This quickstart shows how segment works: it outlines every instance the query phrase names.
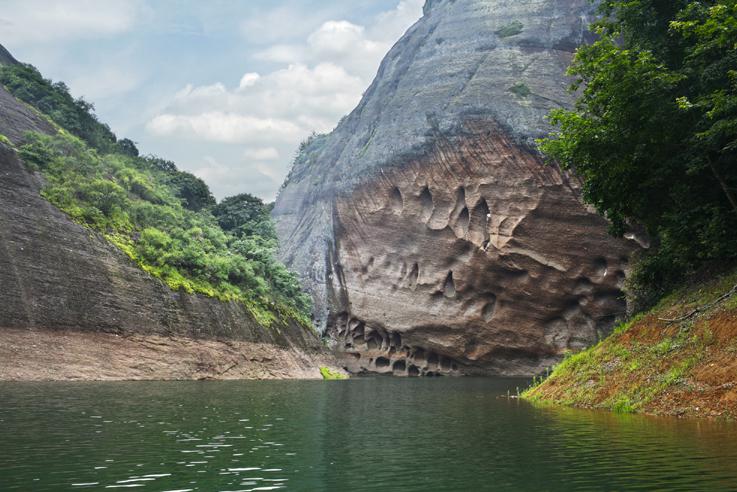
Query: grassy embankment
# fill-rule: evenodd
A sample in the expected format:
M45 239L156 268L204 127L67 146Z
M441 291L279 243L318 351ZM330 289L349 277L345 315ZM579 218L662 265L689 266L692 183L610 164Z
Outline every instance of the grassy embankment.
M685 286L666 297L654 308L619 326L612 335L591 348L568 357L556 367L548 378L537 382L521 396L526 400L539 403L551 403L586 408L600 408L626 413L643 413L661 415L737 418L737 294L734 289L737 282L737 270L719 277Z

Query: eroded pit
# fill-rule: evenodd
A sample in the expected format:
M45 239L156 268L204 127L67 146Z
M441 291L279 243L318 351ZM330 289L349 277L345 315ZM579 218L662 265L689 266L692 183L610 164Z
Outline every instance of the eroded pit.
M402 194L398 187L394 187L391 192L390 197L390 205L393 213L398 215L402 213L404 206L404 202Z
M447 298L451 299L456 297L456 289L452 270L447 275L443 287L443 295Z

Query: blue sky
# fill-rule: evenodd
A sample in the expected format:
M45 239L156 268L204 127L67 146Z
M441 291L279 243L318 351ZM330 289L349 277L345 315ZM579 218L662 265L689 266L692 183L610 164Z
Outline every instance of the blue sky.
M0 11L0 42L20 60L37 66L46 77L67 82L74 96L82 96L94 103L100 120L109 123L118 136L134 139L142 152L165 157L206 180L218 198L246 191L271 201L286 174L299 142L313 131L327 132L355 106L375 74L382 57L403 32L420 17L424 0L247 0L235 1L111 0L2 0Z

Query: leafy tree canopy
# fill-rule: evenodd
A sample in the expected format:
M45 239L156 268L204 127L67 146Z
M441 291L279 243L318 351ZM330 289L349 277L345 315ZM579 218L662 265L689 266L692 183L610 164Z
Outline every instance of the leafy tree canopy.
M237 195L223 199L213 210L213 214L222 228L227 231L242 235L256 234L263 238L276 241L276 235L271 221L269 208L264 204L262 200L247 193Z
M64 82L54 82L43 78L36 68L28 64L14 64L0 66L0 83L4 85L9 92L19 99L35 107L64 129L86 141L89 145L98 150L106 152L118 151L125 153L124 149L118 148L116 137L107 125L100 123L94 113L94 106L90 103L81 98L74 100Z
M575 170L584 182L583 196L611 221L613 233L622 234L632 224L645 225L654 243L651 253L640 262L632 286L656 299L667 285L705 262L737 256L737 0L607 0L600 6L601 18L592 26L600 37L591 45L579 48L568 73L575 78L571 89L579 94L574 110L553 110L551 117L559 132L539 142L542 151L566 168Z

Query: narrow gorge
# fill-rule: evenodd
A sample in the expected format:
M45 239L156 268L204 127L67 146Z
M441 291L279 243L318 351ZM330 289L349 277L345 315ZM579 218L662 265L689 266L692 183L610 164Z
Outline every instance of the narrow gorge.
M313 296L318 325L351 372L416 376L486 374L533 375L559 360L566 351L583 349L606 335L626 311L622 290L631 253L641 246L634 240L616 239L607 234L607 222L581 201L579 180L542 160L533 142L552 131L545 118L550 109L572 105L565 71L577 46L592 38L586 30L594 11L587 0L550 0L539 2L434 0L426 3L423 16L388 53L359 105L328 135L314 135L299 154L273 209L284 262L299 273Z

